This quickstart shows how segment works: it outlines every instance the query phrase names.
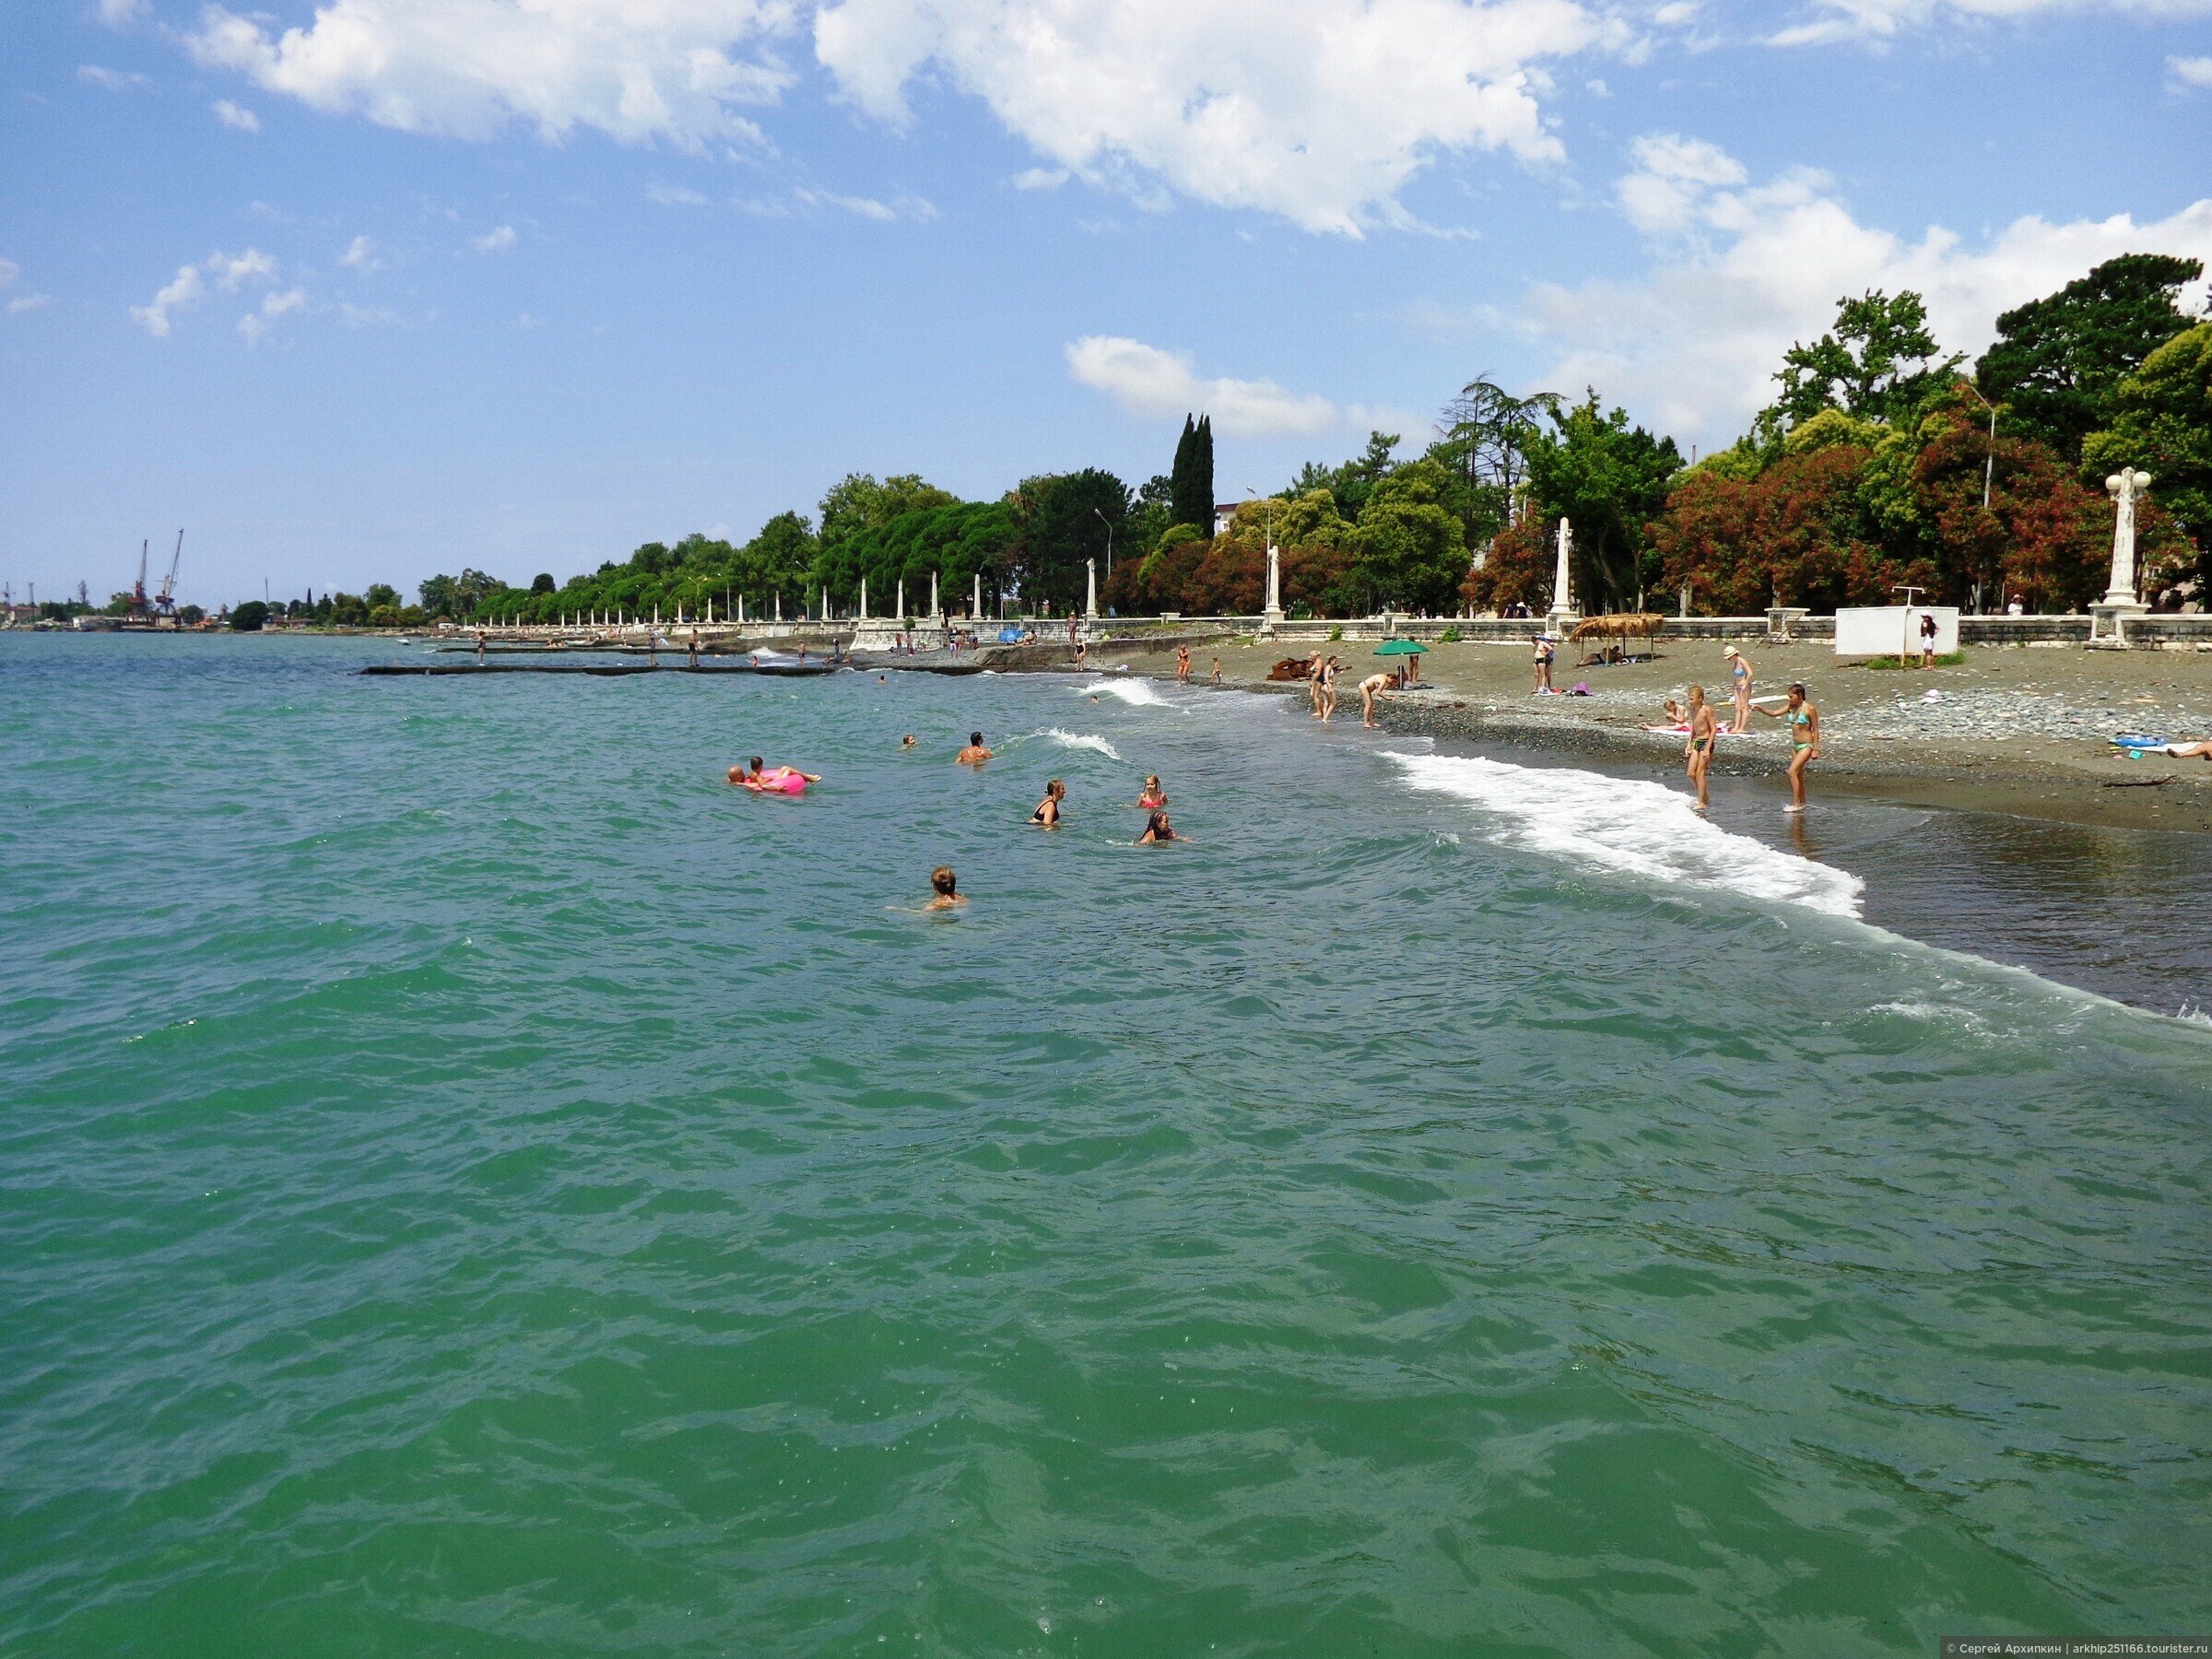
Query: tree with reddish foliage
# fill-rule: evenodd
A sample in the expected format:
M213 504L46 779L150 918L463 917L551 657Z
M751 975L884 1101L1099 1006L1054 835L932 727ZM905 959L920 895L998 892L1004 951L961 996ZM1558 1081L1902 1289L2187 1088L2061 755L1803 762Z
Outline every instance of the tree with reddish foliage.
M1555 568L1552 544L1544 521L1526 512L1498 534L1462 582L1461 593L1473 609L1503 611L1516 602L1539 614L1549 606Z
M1661 585L1670 590L1690 583L1694 604L1721 614L1753 615L1775 601L1825 610L1842 605L1890 604L1894 583L1933 586L1934 568L1924 558L1887 556L1873 536L1858 489L1871 453L1857 445L1840 445L1784 457L1752 480L1735 479L1713 472L1694 472L1676 488L1661 519L1650 526L1651 542L1661 557Z

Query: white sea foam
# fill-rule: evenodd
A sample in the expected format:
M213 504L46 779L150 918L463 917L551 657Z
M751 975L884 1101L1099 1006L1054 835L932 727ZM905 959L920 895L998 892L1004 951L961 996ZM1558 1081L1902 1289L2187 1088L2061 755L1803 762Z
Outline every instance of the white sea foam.
M1569 861L1664 883L1798 904L1833 916L1857 918L1864 885L1857 876L1721 829L1696 812L1691 797L1652 782L1618 779L1571 769L1524 767L1485 759L1391 753L1412 786L1465 800L1495 818L1494 840Z
M1100 680L1076 688L1078 694L1105 694L1134 706L1169 706L1169 700L1147 681L1140 679Z
M1069 749L1088 749L1119 762L1123 759L1110 742L1100 735L1072 733L1054 726L1034 734Z

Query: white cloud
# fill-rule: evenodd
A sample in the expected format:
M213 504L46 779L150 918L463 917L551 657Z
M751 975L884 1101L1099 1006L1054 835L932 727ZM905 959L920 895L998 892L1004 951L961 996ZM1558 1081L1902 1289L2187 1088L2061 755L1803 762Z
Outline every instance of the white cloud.
M96 65L79 65L76 76L82 82L110 92L124 92L150 88L154 84L150 77L141 73L120 71Z
M1056 189L1066 182L1071 176L1066 169L1030 168L1015 175L1011 182L1016 189L1027 192L1049 191Z
M51 297L41 293L30 292L11 297L6 301L5 310L9 316L21 315L41 309L51 303ZM13 288L20 279L21 268L18 262L0 256L0 292Z
M98 0L94 13L99 22L111 29L123 29L148 18L151 12L146 0Z
M1319 431L1336 423L1339 414L1324 397L1292 394L1270 380L1252 381L1198 376L1186 354L1172 353L1124 337L1089 335L1069 343L1065 349L1071 374L1079 383L1110 395L1128 413L1150 418L1175 418L1189 412L1209 412L1218 429L1229 436L1272 436Z
M2186 56L2169 55L2165 61L2171 83L2175 90L2212 90L2212 56Z
M1571 0L1127 0L1087 6L1064 0L834 0L815 18L816 52L849 100L881 121L905 124L907 84L931 70L978 98L1052 167L1132 194L1164 188L1206 204L1274 212L1311 230L1358 234L1430 158L1446 151L1497 150L1534 162L1561 155L1537 104L1542 61L1630 41L1629 28Z
M776 102L797 77L779 54L811 13L814 51L845 99L879 120L903 124L910 84L936 79L981 99L1037 155L1039 177L1063 172L1141 198L1182 197L1277 214L1311 229L1358 234L1420 169L1445 152L1498 152L1540 163L1562 153L1539 108L1548 64L1594 49L1635 52L1637 31L1602 0L324 0L303 28L211 4L182 40L196 60L326 112L353 114L399 130L481 139L519 123L554 142L581 128L704 154L722 143L766 144L742 108Z
M1771 44L1782 46L1817 46L1846 41L1886 42L1908 31L1949 23L1988 23L2023 20L2035 16L2063 13L2116 14L2147 21L2171 21L2212 15L2212 0L1813 0L1809 17L1768 37Z
M386 306L364 307L342 301L335 309L335 315L340 324L349 329L404 325L405 320L399 312Z
M383 268L383 261L379 257L377 246L368 235L356 235L335 262L341 266L363 276L371 275Z
M648 187L644 193L646 199L658 205L672 206L701 206L708 205L709 199L703 193L687 187L664 185L656 183Z
M511 226L502 225L482 235L470 239L470 245L479 252L487 253L499 253L511 250L517 242L517 234Z
M1519 326L1559 348L1540 385L1578 396L1586 384L1682 438L1727 441L1771 398L1783 351L1831 327L1838 299L1873 289L1914 289L1927 300L1933 330L1945 348L1977 354L1990 343L1998 312L2056 289L2101 261L2127 252L2164 252L2212 260L2212 199L2201 200L2164 219L2143 224L2125 215L2054 225L2036 216L2020 218L1978 247L1943 227L1928 227L1916 241L1858 221L1821 175L1804 171L1752 186L1732 157L1695 141L1661 135L1632 147L1639 167L1619 183L1622 210L1651 237L1653 263L1641 276L1573 285L1537 285L1520 308Z
M401 131L483 139L517 122L555 142L577 127L597 129L627 143L661 142L697 151L711 138L758 138L758 130L728 106L773 102L794 77L769 47L794 26L795 0L329 0L307 28L284 28L210 4L185 43L202 65L239 71L264 88L328 113L351 113Z
M241 317L236 329L251 345L255 344L272 328L279 318L304 306L308 298L303 289L295 288L278 293L274 292L265 296L257 311Z
M250 248L236 256L217 252L202 264L181 265L171 281L159 289L147 306L129 308L129 315L157 339L169 336L174 313L197 307L207 296L211 280L215 290L230 292L249 282L273 283L277 270L273 257Z
M512 324L515 329L522 332L532 332L545 327L545 320L525 312L517 315Z
M213 109L218 119L224 126L249 133L257 133L261 130L259 119L253 111L229 100L221 100L215 102Z
M806 206L835 207L877 223L928 222L939 218L938 210L925 199L903 195L888 204L876 198L848 195L801 188L794 193L795 200Z

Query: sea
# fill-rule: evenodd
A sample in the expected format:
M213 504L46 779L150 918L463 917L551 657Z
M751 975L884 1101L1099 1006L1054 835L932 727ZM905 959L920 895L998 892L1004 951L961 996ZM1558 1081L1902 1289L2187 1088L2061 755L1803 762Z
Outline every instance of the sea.
M359 665L425 653L388 641L5 636L0 663L0 1652L11 1654L1929 1655L1943 1637L2212 1635L2212 955L2201 841L1822 799L1793 828L1773 785L1723 783L1700 819L1674 779L1315 724L1290 700L1088 675L363 678ZM734 790L724 771L752 754L822 775L801 799ZM1161 776L1181 844L1136 846L1145 774ZM1051 777L1067 784L1064 829L1025 822ZM936 865L954 866L965 906L924 912ZM996 757L978 771L952 759L976 729Z

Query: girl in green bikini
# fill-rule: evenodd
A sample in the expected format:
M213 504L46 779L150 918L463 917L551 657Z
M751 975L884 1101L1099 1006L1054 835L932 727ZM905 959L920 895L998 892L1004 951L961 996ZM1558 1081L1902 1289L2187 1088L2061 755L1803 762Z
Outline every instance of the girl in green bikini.
M1794 751L1787 771L1793 798L1785 812L1802 813L1806 804L1804 776L1808 761L1820 759L1820 718L1818 709L1808 702L1806 687L1801 683L1790 684L1785 709L1779 712L1759 707L1757 713L1783 719L1789 729Z

